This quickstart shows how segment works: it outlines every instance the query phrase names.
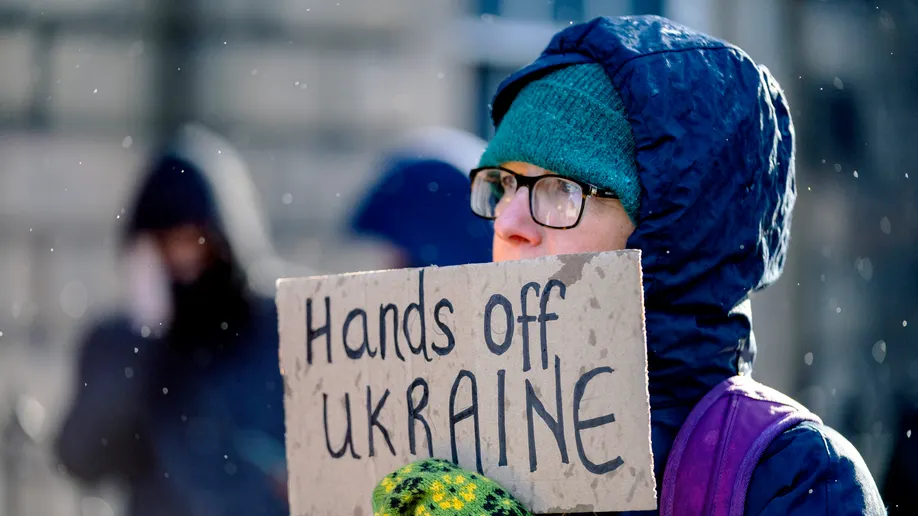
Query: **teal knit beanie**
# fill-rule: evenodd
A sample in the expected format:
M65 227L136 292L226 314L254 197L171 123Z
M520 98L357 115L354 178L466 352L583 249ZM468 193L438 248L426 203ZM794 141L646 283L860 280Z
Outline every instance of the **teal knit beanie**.
M513 161L530 163L563 176L583 181L616 193L629 217L636 223L640 199L640 189L635 158L635 143L631 127L624 110L624 104L602 66L598 64L584 64L565 67L526 85L513 101L481 159L480 166L494 166Z

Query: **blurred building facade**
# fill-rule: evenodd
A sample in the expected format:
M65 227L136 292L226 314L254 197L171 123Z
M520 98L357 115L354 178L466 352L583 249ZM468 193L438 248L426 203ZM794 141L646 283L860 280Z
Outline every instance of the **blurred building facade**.
M802 399L854 441L878 478L886 464L897 397L918 383L918 354L911 338L918 321L914 290L916 217L909 136L918 131L913 58L918 47L918 11L911 1L809 0L201 0L0 0L0 363L0 516L27 514L112 514L118 499L77 490L54 467L46 446L72 390L71 347L82 324L116 300L115 237L145 154L158 138L184 120L197 120L232 139L247 160L270 219L277 248L286 258L328 273L374 268L374 249L348 240L341 225L369 175L376 150L399 131L430 124L454 125L490 137L487 103L501 79L536 56L558 28L596 16L641 13L661 14L735 42L772 70L788 93L797 126L799 193L788 272L779 284L754 298L759 378Z

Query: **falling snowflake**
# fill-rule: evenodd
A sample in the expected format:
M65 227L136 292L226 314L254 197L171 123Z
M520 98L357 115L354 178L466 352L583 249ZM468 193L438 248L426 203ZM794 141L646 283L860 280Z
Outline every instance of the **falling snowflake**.
M877 363L882 364L885 360L887 353L887 344L882 340L878 340L873 347L872 352L873 357Z

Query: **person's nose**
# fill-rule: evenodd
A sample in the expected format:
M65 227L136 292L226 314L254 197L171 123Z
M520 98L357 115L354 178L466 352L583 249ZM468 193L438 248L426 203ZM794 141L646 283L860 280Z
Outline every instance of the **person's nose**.
M541 243L542 228L531 217L529 206L529 188L519 188L512 199L503 208L494 223L495 234L510 244L536 246Z

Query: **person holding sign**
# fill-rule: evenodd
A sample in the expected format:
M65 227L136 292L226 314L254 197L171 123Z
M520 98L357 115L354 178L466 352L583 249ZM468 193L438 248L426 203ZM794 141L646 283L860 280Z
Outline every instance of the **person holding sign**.
M749 380L755 351L749 296L779 279L785 260L795 196L794 130L784 94L771 74L737 47L658 17L600 18L561 30L537 60L503 81L492 103L496 133L472 174L472 211L494 222L494 261L638 248L642 253L652 444L660 514L834 515L886 513L875 483L856 449L843 437L787 397Z

